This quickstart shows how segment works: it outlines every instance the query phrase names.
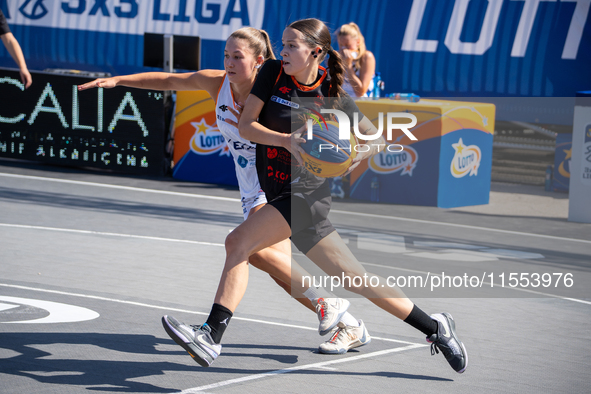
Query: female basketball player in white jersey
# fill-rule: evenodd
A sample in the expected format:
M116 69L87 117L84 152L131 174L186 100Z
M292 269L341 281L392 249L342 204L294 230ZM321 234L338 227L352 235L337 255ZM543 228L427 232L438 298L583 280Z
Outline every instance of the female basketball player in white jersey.
M241 196L243 212L245 220L263 206L267 200L260 186L255 165L256 148L253 143L241 137L237 128L242 108L240 103L245 102L255 81L259 70L266 60L275 58L269 38L265 31L247 27L233 32L227 40L224 53L224 70L204 70L192 73L177 74L158 72L143 73L109 78L101 78L79 86L79 91L96 87L109 88L124 86L156 90L206 90L216 102L216 115L218 128L226 140L235 162L236 173ZM249 263L270 274L273 279L290 294L294 294L303 305L317 313L320 321L319 333L323 336L340 323L343 327L354 323L359 327L357 339L348 338L336 348L330 340L320 346L320 351L326 353L342 353L354 347L361 346L370 342L370 338L364 325L347 312L349 302L335 297L323 289L291 289L291 283L302 283L301 276L311 276L295 262L291 263L290 241L286 239L249 257ZM213 335L221 337L225 326L218 323L231 316L236 306L232 305L221 306L217 295L207 328L214 327ZM169 316L164 316L163 325L172 338L191 354L192 346L175 334L182 330L192 333L192 329ZM224 271L223 276L236 276L235 271ZM239 273L244 276L244 283L248 282L248 270ZM221 287L217 293L224 292ZM242 165L237 164L240 158Z

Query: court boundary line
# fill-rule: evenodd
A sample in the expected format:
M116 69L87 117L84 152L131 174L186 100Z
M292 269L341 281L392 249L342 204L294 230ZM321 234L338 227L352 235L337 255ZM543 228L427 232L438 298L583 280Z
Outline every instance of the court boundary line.
M224 247L224 244L185 240L147 236L143 236L126 234L102 232L87 230L66 229L60 228L37 226L0 223L0 227L17 228L54 231L62 232L77 233L89 235L99 235L138 239L145 239L171 242L175 242L195 244L210 246ZM591 305L591 301L584 300L547 293L516 287L508 287L506 286L502 288L535 294L560 299L586 304ZM366 265L379 267L424 274L428 273L427 271L416 270L399 267L382 265L373 263L359 261L362 265ZM441 275L429 272L430 276L441 276ZM296 255L304 255L299 253L292 253ZM490 282L483 282L483 284L490 284ZM499 297L499 299L504 299L506 298Z
M426 224L437 225L493 232L515 235L520 235L554 240L576 242L591 244L591 240L584 240L580 239L563 237L498 229L444 222L433 221L392 216L353 212L331 209L331 212L344 215L368 217L369 218L376 218ZM117 189L150 193L180 196L194 198L210 199L214 200L225 201L240 202L239 198L221 197L198 194L194 194L142 188L93 182L60 179L56 178L4 173L0 173L0 176L37 180L52 182L56 182Z
M329 365L337 364L354 361L367 358L419 348L428 347L428 344L421 344L412 342L372 336L372 339L405 344L406 346L399 347L348 357L316 363L308 364L257 374L249 375L239 378L232 379L211 384L187 389L177 392L179 394L188 394L230 385L288 373L303 370L315 368L323 368ZM0 283L0 286L4 287L63 295L92 299L102 301L106 301L155 309L172 311L206 316L210 313L191 311L178 308L172 308L133 301L121 300L115 298L111 298L86 294L73 293L56 290L37 288L26 286ZM272 322L258 319L245 318L234 316L232 320L239 320L277 326L317 331L317 328L281 323Z
M116 185L104 183L93 182L63 179L25 175L4 173L0 173L0 176L15 178L20 178L43 181L61 183L75 184L79 185L99 187L132 191L136 191L148 193L171 195L196 198L208 199L224 201L238 202L242 201L239 198L225 197L196 194L169 191L134 187L130 186Z
M225 245L221 243L216 243L201 241L185 240L179 239L148 236L118 233L104 232L89 230L70 229L62 228L40 226L0 223L0 227L4 227L28 229L62 232L75 233L89 235L95 235L119 237L123 238L142 239L160 241L194 244L208 246L224 247Z
M16 289L41 292L96 300L112 302L154 309L198 315L208 316L210 312L204 312L194 311L178 308L161 306L139 302L106 297L87 294L75 293L57 290L39 288L27 286L4 283L0 283L1 287L15 288ZM311 331L317 331L318 329L314 327L268 321L264 320L237 316L233 316L231 320L237 320L283 327L301 329ZM375 339L383 341L410 345L429 346L407 341L381 337L371 336L372 340Z
M233 384L237 384L259 379L288 373L303 370L318 368L322 368L328 365L332 365L342 363L393 353L429 346L430 345L416 344L406 346L383 350L361 355L359 355L322 362L293 367L257 374L251 375L219 382L197 387L186 389L177 393L180 394L188 394L202 392L204 390L213 389L226 386Z
M564 241L578 242L591 244L591 240L586 240L571 238L553 236L541 234L530 233L499 229L482 227L452 223L431 221L419 219L405 218L392 216L353 212L336 210L330 210L332 212L354 216L361 216L371 218L376 218L394 220L426 224L446 225L451 227L455 227L476 230L481 230L506 234L519 235Z

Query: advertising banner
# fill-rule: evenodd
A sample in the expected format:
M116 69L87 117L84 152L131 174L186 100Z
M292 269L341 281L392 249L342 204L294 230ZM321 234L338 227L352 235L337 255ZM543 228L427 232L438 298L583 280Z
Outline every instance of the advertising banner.
M291 22L302 18L315 17L326 22L332 31L344 23L357 22L364 36L367 48L374 53L387 92L410 92L426 97L574 97L576 91L590 89L591 35L588 0L515 1L507 0L476 1L472 0L437 1L433 0L373 1L338 0L289 2L281 0L61 0L0 0L0 5L15 36L19 40L31 69L62 68L109 72L115 75L151 70L143 66L143 33L197 35L202 38L201 68L223 68L223 51L226 39L232 31L244 26L266 29L279 53L283 29ZM0 45L0 66L13 67L14 63L4 48ZM554 105L548 105L537 112L552 112ZM526 121L535 121L535 114L528 114ZM572 112L567 116L572 123ZM332 47L338 47L335 39Z
M224 138L217 127L214 101L206 91L182 91L177 93L174 127L173 177L179 179L199 182L232 185L238 185L235 173L235 165L228 146Z
M111 89L101 88L78 92L77 87L93 78L33 72L32 76L35 83L26 90L17 71L0 69L0 156L45 162L56 164L88 167L140 174L160 174L164 173L165 115L164 97L162 92L122 87Z
M406 113L415 115L418 123L409 130L419 140L413 141L400 130L393 130L389 143L402 145L402 151L384 149L377 155L359 165L351 175L351 197L379 202L434 206L446 208L470 205L487 204L489 200L492 162L492 144L494 128L495 108L492 104L464 102L425 100L415 103L402 102L385 99L356 101L359 108L379 129L380 118L385 126L384 115L391 113Z

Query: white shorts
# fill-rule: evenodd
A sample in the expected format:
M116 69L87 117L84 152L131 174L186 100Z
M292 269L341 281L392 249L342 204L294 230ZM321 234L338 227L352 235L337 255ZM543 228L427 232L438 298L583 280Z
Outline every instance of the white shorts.
M261 188L256 195L252 197L246 198L242 198L242 206L244 218L245 221L247 219L252 208L256 207L263 204L267 203L266 195Z

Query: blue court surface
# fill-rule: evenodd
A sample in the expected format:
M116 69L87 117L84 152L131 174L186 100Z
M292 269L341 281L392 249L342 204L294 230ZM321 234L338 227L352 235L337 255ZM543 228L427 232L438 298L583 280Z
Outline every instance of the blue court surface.
M318 336L316 315L298 304L263 272L251 267L248 290L224 336L222 354L209 369L200 367L165 333L160 320L165 313L191 324L202 324L209 313L224 261L224 240L228 232L243 221L237 189L177 181L169 178L147 179L64 168L4 161L0 163L0 393L292 393L479 393L483 392L554 393L591 392L591 353L589 319L591 315L591 225L567 222L563 213L552 214L553 206L564 205L564 195L538 193L500 184L494 186L490 206L454 209L378 204L347 200L334 203L330 218L366 270L382 275L416 275L425 278L445 274L480 278L484 285L449 293L408 290L416 304L428 313L447 311L454 316L457 332L469 352L469 364L465 374L454 373L441 354L432 356L424 335L363 299L348 293L351 314L365 321L373 342L343 355L322 355L316 350L325 337ZM508 285L511 273L538 274L549 281L534 287ZM504 273L505 287L490 287L491 280L498 284ZM294 259L306 265L306 258L294 250ZM537 204L550 204L536 213Z

